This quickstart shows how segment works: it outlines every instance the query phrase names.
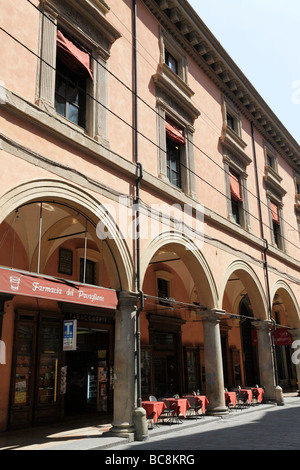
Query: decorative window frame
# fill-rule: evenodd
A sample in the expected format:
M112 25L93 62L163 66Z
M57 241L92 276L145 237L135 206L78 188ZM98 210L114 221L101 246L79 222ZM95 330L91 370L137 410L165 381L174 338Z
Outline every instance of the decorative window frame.
M285 192L281 186L282 179L278 172L278 160L277 153L269 143L265 142L264 143L265 170L264 180L267 187L271 188L274 193L281 197L285 196ZM268 157L271 159L272 163L270 166L267 162Z
M247 187L247 181L248 175L246 171L246 165L229 152L223 147L223 160L225 180L225 189L227 208L227 216L230 221L236 224L236 222L233 216L232 211L232 199L230 185L230 169L239 177L239 181L242 200L239 205L239 224L237 224L239 226L250 232L251 230L249 212L248 194Z
M188 64L186 55L183 51L175 41L170 34L169 34L162 28L160 28L160 59L159 64L160 72L166 75L171 80L179 86L180 85L188 91L187 85L188 77ZM166 50L172 55L177 62L178 67L178 71L177 75L166 63L165 60L165 52ZM191 97L193 92L190 90Z
M281 195L276 194L273 190L267 190L266 194L267 198L267 204L268 210L269 222L271 237L271 243L273 247L278 249L284 252L286 252L285 230L284 226L283 215L282 217L283 211L283 204ZM272 213L271 208L271 201L277 205L280 224L279 225L280 228L279 235L278 245L276 244L275 239L273 225Z
M221 111L222 109L222 122L223 120L222 128L222 132L221 139L222 143L227 143L228 147L230 145L235 148L237 152L243 153L247 145L242 139L242 121L240 112L236 108L234 104L224 95L222 94L221 98L222 102ZM234 130L228 124L227 118L227 114L231 115L234 121Z
M275 150L268 142L264 142L264 146L265 166L265 173L271 172L277 174L279 177L278 172L278 161L277 154ZM271 161L271 165L268 164L268 159L272 160Z
M80 127L57 114L54 107L55 85L56 51L56 42L57 28L61 27L77 40L84 47L91 52L91 66L94 77L94 81L88 81L86 106L87 110L86 120L87 126L82 132L108 146L107 137L107 129L108 115L107 111L108 95L108 81L107 62L110 55L110 47L120 36L119 32L112 26L106 18L109 8L103 0L78 0L74 2L70 0L41 0L41 12L40 62L36 101L37 105L51 114L59 121L67 124L78 131Z
M266 191L267 202L269 222L271 237L271 245L278 249L286 253L285 229L282 215L283 211L283 199L287 192L283 189L281 184L282 180L278 173L278 161L277 154L273 147L267 142L264 142L265 170L265 174L263 178L265 183ZM276 244L274 235L273 222L271 208L271 201L277 205L278 209L279 218L280 222L279 241L278 245ZM273 159L273 166L267 165L267 154Z
M176 123L183 131L186 143L181 149L181 189L173 185L171 186L177 190L182 191L187 195L195 199L196 193L193 135L195 131L194 127L194 123L201 113L193 104L191 100L194 93L189 87L187 83L187 60L186 56L170 35L160 27L159 31L160 35L160 60L157 73L152 76L156 90L156 98L158 149L158 177L167 183L171 185L167 177L166 146L166 135L165 124L166 116ZM179 75L175 74L164 62L164 50L166 46L178 61Z

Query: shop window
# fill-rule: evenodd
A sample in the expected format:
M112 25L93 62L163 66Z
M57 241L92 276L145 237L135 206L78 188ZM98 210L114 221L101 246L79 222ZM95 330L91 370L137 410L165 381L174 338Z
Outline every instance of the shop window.
M152 350L143 348L141 351L141 390L142 396L148 397L151 393L152 387L151 381L152 359Z
M200 380L199 373L200 369L199 358L199 350L196 348L184 348L185 356L185 372L186 392L188 393L195 392L200 389Z
M39 369L38 376L39 380L38 387L38 404L49 404L57 402L59 392L58 385L59 385L58 378L58 364L59 354L60 330L58 326L43 325L40 329L40 346Z
M15 407L22 407L30 404L33 396L34 356L35 342L34 344L35 336L34 338L35 331L34 324L19 323L17 327L16 340L16 354L15 377L13 381L13 394L12 405Z

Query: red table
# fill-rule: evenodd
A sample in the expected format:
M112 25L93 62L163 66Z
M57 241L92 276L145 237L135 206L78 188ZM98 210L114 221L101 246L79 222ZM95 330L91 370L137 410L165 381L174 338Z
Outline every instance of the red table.
M253 397L260 403L262 402L263 398L264 390L261 388L257 387L253 387L252 389Z
M181 413L184 417L186 417L186 413L190 406L187 399L185 398L178 399L172 398L167 398L171 405L175 404L175 409L177 416Z
M203 396L199 395L201 396L197 396L195 397L199 399L200 401L201 399L201 405L203 414L207 413L206 412L206 408L209 403L209 402L206 396Z
M225 392L225 402L227 407L229 407L231 404L234 408L235 407L237 403L236 392Z
M153 414L153 422L156 423L159 417L166 408L166 406L164 402L156 401L144 401L142 402L142 406L146 411L146 416L147 418Z

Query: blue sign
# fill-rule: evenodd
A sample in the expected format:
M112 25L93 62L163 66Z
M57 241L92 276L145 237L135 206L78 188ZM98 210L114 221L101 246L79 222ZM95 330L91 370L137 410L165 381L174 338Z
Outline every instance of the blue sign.
M66 351L76 350L76 346L77 326L77 320L67 320L65 321L64 321L63 342L63 350Z

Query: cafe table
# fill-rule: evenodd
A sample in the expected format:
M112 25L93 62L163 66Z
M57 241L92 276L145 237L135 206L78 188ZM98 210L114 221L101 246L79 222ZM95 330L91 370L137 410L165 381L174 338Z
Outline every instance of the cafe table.
M225 402L227 407L230 407L231 404L234 408L236 406L237 402L236 392L230 392L226 391L225 394Z
M253 398L254 398L259 402L257 403L261 403L263 399L263 396L264 392L263 388L258 387L254 387L252 388Z
M195 397L199 399L200 401L201 399L201 406L203 414L207 413L206 412L206 408L209 403L209 402L206 396L199 395Z
M153 418L153 422L156 423L159 417L163 412L166 408L166 404L162 401L142 401L142 406L146 411L146 416L147 420L150 416L152 420Z
M167 398L172 407L173 405L177 415L178 417L180 413L181 414L186 418L186 413L187 411L190 407L188 400L185 398L178 398L180 399L172 398Z

